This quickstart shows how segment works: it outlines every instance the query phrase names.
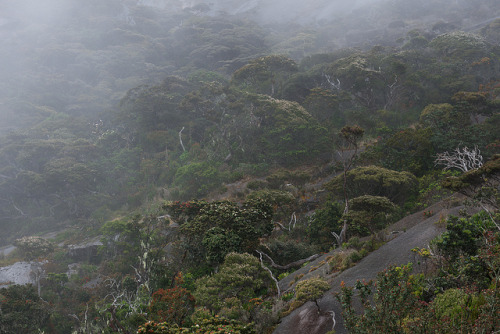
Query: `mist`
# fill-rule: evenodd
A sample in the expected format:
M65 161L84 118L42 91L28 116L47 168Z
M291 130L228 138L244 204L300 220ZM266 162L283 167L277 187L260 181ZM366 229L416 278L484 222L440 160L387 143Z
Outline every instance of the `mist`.
M287 53L279 43L306 29L314 29L319 36L324 36L320 43L308 52L328 52L342 47L361 46L368 40L372 43L393 44L395 39L411 29L420 28L424 23L440 21L451 22L456 26L471 26L480 19L473 16L480 13L492 18L498 16L498 7L488 3L472 8L470 2L462 1L433 1L434 8L424 3L414 4L408 1L372 0L337 1L325 0L303 1L296 0L276 1L256 0L248 1L228 0L212 1L178 0L138 0L90 1L46 0L34 2L24 1L4 1L0 6L0 60L2 65L0 69L0 114L2 118L0 132L30 126L50 115L50 112L60 112L94 118L98 114L116 105L127 90L143 83L159 80L167 74L183 72L181 63L172 61L171 54L177 52L173 38L186 38L187 45L192 37L171 35L193 17L219 17L224 20L238 19L257 23L275 32L262 36L275 52ZM400 28L387 29L393 21L402 21ZM306 54L290 54L298 60ZM254 50L254 57L259 55L258 50ZM244 60L236 64L244 65Z

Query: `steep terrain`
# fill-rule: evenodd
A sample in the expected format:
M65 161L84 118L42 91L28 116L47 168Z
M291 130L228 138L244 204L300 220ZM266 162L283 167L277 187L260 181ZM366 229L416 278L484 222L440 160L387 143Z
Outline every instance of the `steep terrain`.
M319 265L334 253L329 253L319 258L280 281L283 291L289 288L297 275L304 275L303 279L317 276L326 277L331 287L318 302L321 308L321 314L313 302L309 302L298 308L289 315L282 319L273 333L279 334L298 333L323 334L333 329L332 311L335 315L335 333L347 333L342 320L342 308L334 296L339 293L341 284L353 287L357 280L363 281L374 280L379 272L391 265L404 265L410 262L415 263L416 255L412 249L417 248L428 247L431 240L444 231L443 220L449 215L457 215L462 206L450 206L450 198L433 205L427 209L413 214L390 226L386 230L389 241L381 247L371 253L354 266L340 273L329 273L328 264ZM429 210L433 212L432 216L427 218L424 213ZM425 268L416 266L417 272Z
M338 333L354 322L367 332L393 325L393 332L496 332L500 327L491 317L499 304L498 264L500 257L498 222L500 171L500 2L492 0L371 1L193 0L42 0L36 4L24 0L0 3L0 130L0 260L0 333L151 333L172 334L219 330L252 334L287 333L326 333L334 326ZM347 312L344 320L333 292L348 291L358 279L379 279L377 273L392 264L399 266L389 288L408 287L401 312L388 314L381 303L362 315ZM451 193L464 193L468 201L490 210L454 218L466 200ZM405 276L403 265L409 261L425 275ZM448 169L455 158L468 168ZM415 246L426 260L419 265ZM428 242L442 232L429 249Z

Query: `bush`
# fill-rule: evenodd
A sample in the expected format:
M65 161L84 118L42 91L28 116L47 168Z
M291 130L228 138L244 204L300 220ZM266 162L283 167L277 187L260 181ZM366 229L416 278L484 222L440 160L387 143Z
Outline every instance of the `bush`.
M315 277L298 282L295 289L296 293L295 296L297 301L304 303L310 300L315 302L319 312L320 308L317 301L317 300L322 297L324 293L330 289L330 286L323 277Z
M379 196L386 197L391 201L399 205L404 204L406 200L415 194L417 190L417 180L415 176L408 172L400 172L374 166L367 166L365 167L359 167L352 170L347 173L347 187L348 197L352 198L365 195ZM326 185L327 189L331 191L339 198L343 198L343 175L338 175Z
M258 259L248 254L229 253L226 257L218 272L209 277L200 278L196 283L196 288L194 295L198 305L206 307L212 311L218 312L225 307L224 299L235 297L244 305L251 299L259 296L271 286L271 280L267 271L262 268Z
M342 224L341 220L343 208L338 202L328 202L321 208L316 210L314 214L310 218L306 230L307 235L311 244L317 245L324 251L328 250L331 247L334 240L332 236L331 232L339 233L342 228Z

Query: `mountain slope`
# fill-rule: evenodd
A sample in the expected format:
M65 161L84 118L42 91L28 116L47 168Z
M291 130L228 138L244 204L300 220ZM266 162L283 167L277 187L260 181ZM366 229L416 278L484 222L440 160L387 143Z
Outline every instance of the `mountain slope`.
M378 273L391 265L401 265L415 261L415 255L411 250L416 247L427 247L431 240L443 232L442 225L437 223L448 215L457 215L462 206L458 206L448 209L449 201L444 200L424 210L404 218L386 230L390 231L395 228L399 230L405 226L415 225L404 232L398 234L398 236L364 258L357 264L341 273L325 274L328 264L309 273L310 267L315 267L333 253L326 254L309 265L293 273L280 282L283 289L287 288L297 275L304 274L304 279L320 275L328 278L331 288L318 302L323 313L318 314L315 304L311 302L306 303L281 320L281 322L275 330L273 334L292 334L296 333L323 334L332 329L333 322L331 311L335 312L335 333L347 333L342 320L340 303L335 299L334 294L340 291L342 281L348 286L353 286L357 280L370 280L375 279ZM432 211L434 215L428 218L424 217L424 211Z

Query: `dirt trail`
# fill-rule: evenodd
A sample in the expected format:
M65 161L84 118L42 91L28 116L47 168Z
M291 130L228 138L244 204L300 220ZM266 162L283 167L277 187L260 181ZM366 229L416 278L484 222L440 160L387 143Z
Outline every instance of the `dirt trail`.
M457 215L462 206L458 206L448 209L449 202L442 201L422 211L409 216L391 226L389 232L396 230L400 231L395 238L388 242L377 250L371 253L363 259L355 266L337 275L333 274L329 276L325 271L320 268L308 274L311 267L320 263L331 253L321 257L307 267L301 269L280 282L285 291L296 274L305 274L304 278L320 275L328 279L332 287L319 302L322 313L318 314L317 309L313 302L308 302L295 310L288 316L283 318L273 333L278 334L323 334L331 330L333 325L332 315L334 311L336 321L335 334L347 333L342 321L340 305L333 295L340 290L341 281L349 286L353 286L357 280L368 280L375 279L378 272L383 270L390 265L401 265L414 261L414 253L410 250L416 247L426 247L431 240L444 231L444 224L437 224L442 218L448 215ZM434 213L431 217L423 216L425 211Z

